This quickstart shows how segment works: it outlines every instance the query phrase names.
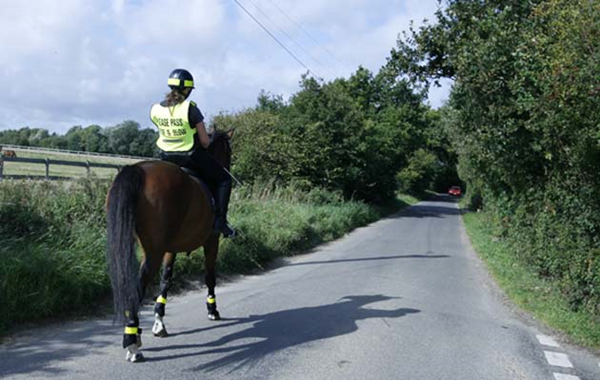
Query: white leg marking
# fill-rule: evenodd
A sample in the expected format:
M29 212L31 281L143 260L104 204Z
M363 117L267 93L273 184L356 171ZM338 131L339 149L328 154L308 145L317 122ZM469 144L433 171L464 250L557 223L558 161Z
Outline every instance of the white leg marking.
M168 334L162 318L157 314L155 314L155 322L152 329L154 336L162 337L166 337Z
M566 354L554 352L546 351L544 351L545 356L549 364L553 366L557 366L567 368L573 368L573 366L568 357Z
M144 359L143 355L138 348L137 344L132 344L126 348L126 360L133 363L138 362L144 361Z

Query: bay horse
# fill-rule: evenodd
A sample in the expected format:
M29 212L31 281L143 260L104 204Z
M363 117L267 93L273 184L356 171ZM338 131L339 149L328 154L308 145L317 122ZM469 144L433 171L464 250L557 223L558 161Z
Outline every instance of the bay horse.
M214 320L221 319L217 310L215 293L216 279L216 263L219 246L219 234L213 230L214 208L210 192L202 182L191 176L175 164L164 161L145 161L123 167L113 182L107 194L107 259L112 288L116 319L126 326L123 338L123 346L126 350L126 360L133 362L144 361L141 351L141 330L139 326L138 311L148 284L157 275L162 261L164 269L161 279L160 294L155 303L155 322L152 330L155 336L163 337L168 335L163 320L173 266L177 253L193 251L202 246L205 258L205 280L208 290L207 304L209 319ZM220 132L213 130L208 150L215 160L229 171L231 157L230 140L234 131ZM136 239L144 253L140 266L136 255Z
M17 156L15 151L11 150L5 150L2 155L7 158L16 158Z

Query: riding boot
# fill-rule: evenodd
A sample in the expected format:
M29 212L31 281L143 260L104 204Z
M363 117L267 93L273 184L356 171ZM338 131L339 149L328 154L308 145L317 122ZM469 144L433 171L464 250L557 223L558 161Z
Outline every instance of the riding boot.
M228 207L231 191L231 181L227 181L222 183L217 187L215 196L216 206L216 213L214 225L215 232L222 233L224 238L234 237L236 233L234 229L228 224L226 216L227 216Z

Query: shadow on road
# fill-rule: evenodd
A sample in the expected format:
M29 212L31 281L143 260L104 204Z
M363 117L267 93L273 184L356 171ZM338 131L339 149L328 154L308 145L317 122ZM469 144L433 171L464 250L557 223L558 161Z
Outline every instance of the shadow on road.
M439 194L429 199L429 201L439 202L450 203L457 203L461 199L458 197L453 196L446 194Z
M402 210L395 214L388 216L387 219L412 218L427 218L431 217L436 218L443 218L449 216L462 215L464 211L454 206L458 201L456 198L444 195L439 195L427 201L417 204Z
M58 335L55 331L44 328L45 332L34 330L34 335L39 332L42 336L21 336L18 342L5 344L0 349L0 357L2 357L2 365L0 365L0 378L11 375L28 374L39 372L51 376L66 376L67 371L56 365L78 356L94 354L96 350L115 344L114 334L115 326L110 322L91 322L77 322L76 326ZM107 336L107 339L98 339L98 336ZM36 377L41 374L36 373Z
M212 343L193 345L174 345L166 347L148 348L147 352L172 352L170 351L201 349L197 351L151 357L147 357L147 361L161 361L193 356L218 355L218 358L190 369L194 371L213 371L227 367L229 371L235 371L247 366L253 366L274 353L307 343L333 338L358 331L357 321L374 318L399 318L411 314L419 313L420 310L408 308L398 308L393 310L366 308L364 306L377 302L387 301L400 298L380 295L347 296L333 304L280 311L261 315L253 315L247 318L240 318L223 326L250 324L248 328L223 336Z
M396 255L392 256L370 257L360 258L344 259L321 261L313 261L294 263L288 264L285 266L300 266L311 265L330 264L352 262L376 261L385 260L408 259L429 259L446 258L451 257L450 255L420 254L410 254L408 255Z

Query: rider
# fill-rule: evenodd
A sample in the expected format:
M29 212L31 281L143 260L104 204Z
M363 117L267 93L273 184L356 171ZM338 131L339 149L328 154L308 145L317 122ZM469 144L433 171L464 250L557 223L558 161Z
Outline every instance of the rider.
M216 213L214 228L216 232L221 233L226 238L235 236L235 230L229 226L226 217L232 185L231 176L206 150L210 144L210 140L205 128L204 117L194 101L186 101L194 87L193 77L190 72L184 69L175 69L170 74L167 83L171 90L162 102L152 105L150 112L150 117L153 123L158 127L159 137L156 143L161 150L160 155L161 159L172 162L178 165L192 170L200 176L215 185L216 189L215 193Z

